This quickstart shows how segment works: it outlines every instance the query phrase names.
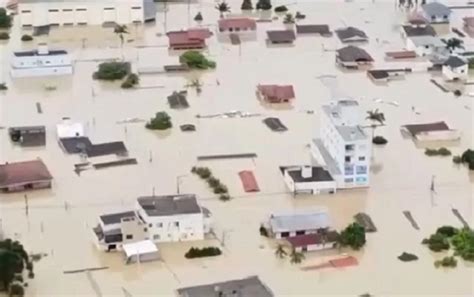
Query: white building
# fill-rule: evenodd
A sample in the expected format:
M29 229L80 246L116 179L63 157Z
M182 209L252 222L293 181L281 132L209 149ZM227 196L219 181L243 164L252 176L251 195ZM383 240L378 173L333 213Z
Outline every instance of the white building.
M437 2L431 2L424 5L422 5L422 12L424 17L431 23L439 23L437 24L449 23L451 14L451 9L445 5L441 3Z
M457 56L450 56L443 64L442 69L442 73L445 78L446 79L451 81L454 80L467 80L468 78L468 69L469 71L468 63L463 59Z
M137 263L153 261L160 259L159 251L155 244L149 240L143 240L139 241L125 244L124 243L122 247L125 254L125 262L128 264L133 263Z
M297 252L305 252L323 250L336 248L339 236L338 232L333 230L320 233L308 234L285 238L289 243L293 249Z
M440 38L432 36L413 36L406 39L406 49L410 51L416 51L417 55L421 57L439 54L441 55L446 52L446 44L443 43Z
M305 165L301 166L282 166L280 169L286 184L289 189L294 195L299 194L314 194L328 193L332 194L336 192L337 184L329 172L325 169L319 166L312 166Z
M32 27L51 25L101 25L105 23L115 23L119 24L142 23L149 21L154 20L156 12L153 0L103 0L99 1L91 0L18 0L18 11L20 22L23 27Z
M370 138L363 129L361 125L363 121L358 102L353 100L341 100L336 103L323 106L321 115L320 138L314 139L311 143L311 150L313 158L320 164L324 164L336 182L338 188L369 187L369 173L372 143Z
M268 224L270 233L274 238L278 239L292 237L299 235L312 234L328 231L331 225L329 216L326 210L305 210L303 211L297 211L285 213L277 213L270 216Z
M240 40L248 41L257 39L257 24L255 20L250 18L240 17L226 17L218 20L217 31L217 36L219 41L223 41L237 37Z
M71 58L67 51L61 50L48 50L48 46L45 44L40 44L38 50L14 52L11 61L11 68L10 73L13 78L58 75L68 75L73 73L73 67Z
M82 137L85 135L84 127L82 123L77 122L73 122L70 118L63 118L61 123L57 124L56 126L58 139Z

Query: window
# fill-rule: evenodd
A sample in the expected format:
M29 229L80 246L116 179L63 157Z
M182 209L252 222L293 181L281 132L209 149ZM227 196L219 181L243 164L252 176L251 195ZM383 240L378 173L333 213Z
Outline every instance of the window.
M142 8L138 6L135 6L131 8L134 10L139 10Z
M366 157L365 159L365 156L362 156L358 157L358 160L361 161L365 161Z
M445 15L444 14L443 19L447 20L445 19L448 19L448 17L449 16Z
M345 175L353 175L354 173L354 166L352 165L345 165L344 171L345 173Z
M348 151L353 151L355 149L355 145L345 145L345 150Z
M352 178L345 178L344 182L347 183L353 183L354 179Z
M358 184L362 184L367 182L367 178L365 177L358 177L357 176L356 181Z
M160 235L158 234L154 234L153 236L153 240L160 240Z
M108 7L104 8L104 10L115 10L115 8L111 7Z
M21 13L31 13L31 11L29 10L22 10Z
M133 239L133 235L129 235L131 234L127 235L126 236L127 241L128 240Z
M145 227L143 230L145 231L143 232L147 232L148 230L149 229Z
M76 9L76 11L87 11L87 9L83 8L80 8Z
M351 161L351 157L349 156L345 156L345 161L346 163L350 163Z
M356 173L359 174L366 174L367 172L367 166L357 166L356 169Z
M70 9L63 9L63 12L71 12L74 10Z
M161 223L157 223L156 226L158 228L162 228L163 226L163 224Z
M49 9L49 12L59 12L59 10L57 9Z

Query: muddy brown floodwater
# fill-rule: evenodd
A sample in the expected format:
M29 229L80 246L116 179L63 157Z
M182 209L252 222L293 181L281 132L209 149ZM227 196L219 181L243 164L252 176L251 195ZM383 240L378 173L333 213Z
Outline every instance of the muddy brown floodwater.
M181 75L142 75L141 86L155 87L123 91L118 84L104 84L92 80L91 75L98 65L93 59L120 58L122 54L117 37L108 30L96 28L71 28L54 30L47 40L51 48L66 48L76 58L74 75L69 77L10 80L9 59L13 51L30 47L20 42L21 33L17 25L12 31L11 41L0 45L1 81L7 81L10 90L0 95L0 126L31 125L47 125L47 147L39 149L22 149L11 145L6 130L1 130L0 162L42 158L55 178L52 190L28 192L29 214L25 214L24 193L0 195L1 226L5 235L20 240L33 252L43 252L49 255L35 265L36 277L28 287L27 296L96 296L86 274L63 274L64 270L109 266L108 270L91 272L104 296L123 296L123 288L135 296L172 296L178 287L225 280L257 274L279 296L354 296L368 292L380 296L470 296L474 294L472 265L461 261L457 268L451 270L435 269L433 262L444 255L433 254L419 242L442 224L462 226L450 210L456 207L469 223L473 224L473 177L466 168L454 166L450 158L429 157L409 139L402 137L399 130L402 124L442 120L462 131L462 141L450 147L455 155L472 146L473 128L472 98L444 93L432 84L428 73L413 73L386 86L375 86L363 72L348 73L335 69L333 49L340 46L335 37L328 39L315 37L299 38L293 47L268 48L264 43L266 29L283 27L281 20L258 24L258 41L242 44L241 48L210 39L208 53L219 65L214 71ZM137 265L124 265L122 254L99 253L93 245L91 229L100 214L131 208L136 197L143 195L176 193L176 176L180 175L180 192L197 193L202 204L214 213L216 234L225 244L224 255L213 259L186 260L183 255L191 245L219 244L213 239L208 242L161 244L160 248L164 261ZM358 99L364 110L379 108L387 117L386 126L377 129L376 134L384 135L390 141L386 147L374 147L370 189L341 191L331 196L307 196L294 199L286 190L277 166L310 162L309 141L319 133L319 106L342 94ZM360 210L370 214L379 231L367 236L367 246L360 252L344 251L359 258L360 266L343 269L306 271L274 257L274 244L258 235L259 224L270 212L315 207L328 207L336 229L344 228ZM288 7L306 13L306 23L327 23L333 29L346 25L360 27L370 36L370 43L364 46L375 58L377 67L421 65L426 62L389 63L383 60L384 52L403 48L398 26L406 14L396 10L390 1L318 2L300 1ZM88 135L95 142L123 140L139 165L83 172L80 177L72 171L78 157L65 155L56 143L55 125L65 116L85 123ZM135 66L155 66L172 63L179 57L167 54L167 37L155 35L165 31L163 7L159 5L157 24L131 27L122 55ZM199 162L211 168L228 187L235 199L226 203L217 200L200 180L188 173L199 154L258 153L256 160L228 160ZM186 28L198 11L202 11L204 23L213 29L219 16L212 1L196 3L168 3L166 30ZM259 83L288 83L294 85L297 97L291 109L273 109L262 105L255 99L255 86ZM237 110L279 117L290 130L284 133L274 133L261 123L262 117L221 119L196 119L195 114L205 115ZM172 116L174 127L166 136L148 131L139 123L123 125L116 122L129 118L148 119L159 110L166 110ZM179 111L169 109L166 98L172 91L182 89L192 77L199 77L205 86L199 96L190 88L188 98L191 108ZM254 170L262 192L256 194L244 194L238 175L244 169ZM319 262L341 253L337 251L309 253L303 265ZM420 261L404 263L396 258L404 251L416 254ZM420 231L414 230L402 213L405 209L410 211L420 227ZM455 10L453 25L461 28L461 18L473 10ZM197 126L196 133L182 133L178 126L189 122ZM429 196L432 175L436 176L436 196ZM377 98L398 102L399 106L373 102ZM234 13L239 12L240 1L231 0L230 4ZM43 114L36 113L36 101L41 103ZM335 79L317 79L323 75L336 75ZM474 45L473 39L465 39L466 47ZM473 92L472 86L467 86L466 93ZM412 105L420 114L412 113ZM57 88L48 92L47 86Z

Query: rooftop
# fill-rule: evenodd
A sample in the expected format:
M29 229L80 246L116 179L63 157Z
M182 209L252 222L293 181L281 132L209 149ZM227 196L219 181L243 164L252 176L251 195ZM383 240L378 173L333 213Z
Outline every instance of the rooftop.
M238 28L241 29L256 29L256 21L252 19L248 18L226 18L222 19L218 19L218 27L223 30L234 29Z
M330 231L325 234L326 235L318 234L312 234L298 235L293 237L289 237L285 239L290 243L292 247L296 248L297 247L305 247L309 245L312 245L326 243L331 243L336 242L339 237L339 233L335 231Z
M322 140L318 138L319 139L313 139L313 142L316 146L325 163L324 165L326 166L329 172L333 175L340 175L341 171L338 166L336 161L330 154L327 150L322 142Z
M181 288L177 290L179 297L204 297L217 296L228 297L232 296L253 297L272 297L274 296L270 289L266 285L262 283L258 276L250 276L250 277L222 282L190 287Z
M49 171L44 163L39 159L38 160L24 161L22 162L8 163L0 165L0 188L12 186L17 185L22 185L37 182L47 181L51 181L52 177Z
M332 35L328 25L322 24L319 25L315 24L301 25L297 24L296 27L296 32L299 34L313 34L328 35Z
M348 142L353 141L365 140L368 139L368 136L363 129L359 126L336 126L336 129L343 139Z
M136 217L136 215L134 211L127 211L125 212L115 213L103 215L100 216L100 220L105 224L103 225L116 224L120 223L123 218Z
M30 51L26 51L14 52L14 56L18 57L22 57L41 56L49 56L66 55L68 54L67 51L63 50L50 50L44 53L39 53L38 50L34 50Z
M314 211L308 210L303 211L299 211L288 213L272 214L270 218L270 225L273 232L287 232L307 230L313 230L330 227L330 221L329 216L326 210L318 210Z
M351 39L359 40L363 41L368 39L368 37L365 32L357 28L353 27L349 26L351 27L342 28L335 30L336 33L338 37L341 41L345 41Z
M339 60L340 60L344 62L369 62L373 61L373 58L364 49L354 46L350 45L339 49L337 51L338 56Z
M451 13L451 9L445 5L441 3L437 2L431 2L422 6L423 11L428 15L431 16L442 16L446 15L449 16Z
M449 126L443 121L439 121L441 122L436 122L420 124L411 124L402 126L408 131L408 132L414 136L421 133L437 131L445 131L450 130Z
M317 182L332 181L334 180L329 172L322 167L318 166L311 166L311 177L303 177L302 174L303 166L280 166L280 170L282 173L287 172L294 182L300 183L309 182Z
M267 35L268 39L272 42L292 42L297 39L296 38L295 32L292 30L269 30L271 31L267 31Z
M435 36L437 35L436 32L432 26L415 27L407 25L402 27L407 37L418 36Z
M139 197L137 200L141 208L145 211L148 216L170 216L180 214L195 214L203 212L201 208L198 204L195 195L187 195L177 195L159 196Z
M468 64L467 63L464 59L463 59L457 56L450 56L444 63L444 65L451 66L449 67L455 68L460 67Z

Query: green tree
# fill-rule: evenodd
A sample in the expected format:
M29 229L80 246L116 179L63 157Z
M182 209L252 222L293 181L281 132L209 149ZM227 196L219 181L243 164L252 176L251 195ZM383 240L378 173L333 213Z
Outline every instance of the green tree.
M468 228L464 228L453 236L451 242L457 255L461 256L465 260L470 261L474 261L474 231Z
M0 242L0 282L4 289L9 289L11 284L15 277L15 274L21 274L29 261L29 257L22 244L17 241L12 241L11 239L7 239Z
M203 21L203 17L201 13L202 12L198 12L194 18L194 21L198 22L202 22Z
M114 33L118 35L120 40L122 55L122 59L123 57L123 52L124 38L124 34L129 34L128 30L126 25L119 25L117 24L114 28Z
M366 242L366 236L364 227L357 223L352 223L343 230L340 235L339 239L339 243L343 246L350 246L352 249L357 250L364 246Z
M243 0L241 7L241 10L251 10L253 9L253 5L251 0Z
M451 38L445 41L446 46L446 50L447 49L452 53L455 49L460 48L464 48L463 43L464 43L463 40L456 38Z
M431 235L428 239L424 239L422 243L427 244L429 249L432 251L436 252L440 252L444 250L448 250L450 246L447 238L444 234L436 233Z
M98 71L94 73L94 77L95 79L104 80L117 80L122 79L129 74L130 70L130 64L125 62L105 62L100 64L99 63Z
M291 253L290 256L290 263L294 264L298 264L302 262L303 261L305 257L303 253L299 252L295 252L297 251L293 248Z
M271 10L272 8L271 0L258 0L256 7L259 10Z
M150 121L146 124L146 128L150 129L151 130L164 130L168 129L172 127L171 117L165 112L157 112L154 118L150 119Z
M222 18L224 17L224 13L226 13L230 12L230 7L227 2L223 1L219 3L214 8L220 12L220 17Z
M7 10L4 8L0 8L0 28L10 28L12 24L12 17L8 15Z
M195 69L203 69L215 68L217 64L213 61L208 60L203 54L197 51L191 51L193 50L183 53L179 58L181 63L186 65L190 68Z
M11 284L9 290L9 296L12 297L23 297L25 294L25 290L21 283L15 282Z
M281 259L285 258L288 254L286 250L284 245L279 243L275 251L275 256L280 259Z

